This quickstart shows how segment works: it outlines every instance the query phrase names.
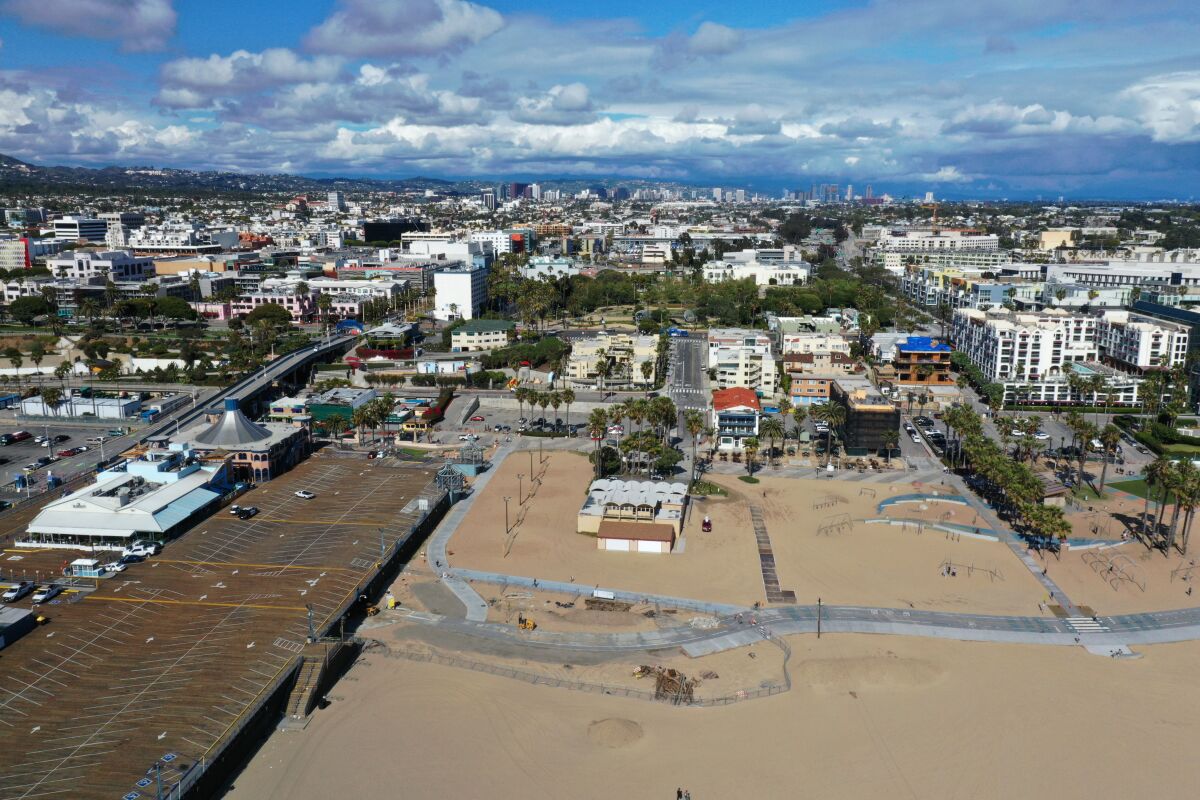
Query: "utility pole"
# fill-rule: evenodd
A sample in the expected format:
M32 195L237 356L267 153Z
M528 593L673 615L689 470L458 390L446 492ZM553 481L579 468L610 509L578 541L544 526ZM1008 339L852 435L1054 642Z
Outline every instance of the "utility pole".
M505 531L506 535L510 531L509 516L509 502L511 498L508 496L504 496L503 498L505 505Z
M817 607L817 638L819 639L821 635L822 621L822 602L819 596Z
M519 484L519 488L518 499L519 504L523 504L524 500L523 489L523 483L524 473L518 473L517 476Z

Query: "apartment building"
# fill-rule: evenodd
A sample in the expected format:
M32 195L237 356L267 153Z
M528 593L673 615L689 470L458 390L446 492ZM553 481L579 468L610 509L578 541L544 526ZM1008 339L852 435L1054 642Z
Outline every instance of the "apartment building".
M26 269L32 265L28 238L22 237L20 238L0 239L0 269L7 271Z
M882 450L888 441L889 433L895 435L900 425L900 409L877 390L865 377L845 377L834 380L831 387L831 400L838 403L846 408L845 421L841 427L840 437L847 455L864 455Z
M496 320L476 319L467 322L454 329L451 333L451 352L468 352L485 351L507 346L511 340L515 331L515 323L507 320Z
M896 343L893 363L897 384L934 385L953 385L956 379L950 374L950 357L952 349L948 343L929 337L909 336L906 340Z
M780 340L781 354L785 356L796 354L820 354L837 353L848 357L851 349L851 341L841 334L817 333L791 333L781 335Z
M1100 319L1096 331L1100 362L1125 372L1143 374L1148 371L1173 367L1186 362L1190 330L1187 325L1158 319L1128 311L1106 311Z
M1159 288L1167 286L1200 286L1200 262L1157 262L1126 260L1111 260L1100 262L1083 262L1046 265L1046 280L1067 284L1076 283L1094 287L1133 286Z
M814 374L797 374L789 373L790 379L790 401L794 407L824 404L829 402L832 384L838 376Z
M1014 313L1001 309L982 311L971 309L958 309L953 316L952 339L957 349L965 353L990 381L1001 383L1018 380L1035 381L1062 376L1064 364L1093 362L1098 359L1096 340L1097 318L1055 310L1033 313Z
M708 358L707 363L709 368L715 367L717 362L717 352L722 349L737 348L749 348L757 352L771 353L773 338L767 332L749 329L729 328L713 328L708 331L707 339L708 347Z
M261 290L245 294L235 299L229 306L233 316L244 316L260 306L268 303L282 306L291 314L293 321L300 322L312 321L317 312L317 308L314 294L297 294L293 292L277 290L273 291Z
M937 231L893 230L881 234L879 241L879 248L892 251L918 253L924 251L957 251L961 250L988 251L999 251L999 239L997 235L970 230L941 230Z
M736 347L718 349L715 354L716 386L721 389L740 387L751 389L758 397L773 397L778 390L779 382L778 372L773 355L768 351L764 352L753 348Z
M718 450L728 452L741 452L746 439L758 435L761 412L761 405L758 397L751 389L738 387L714 390L712 398L712 416Z
M915 264L923 266L940 267L953 266L957 267L995 269L1012 262L1012 256L1009 251L963 250L956 249L940 251L887 250L876 248L869 253L873 263L894 274L901 274L907 266Z
M616 388L633 386L646 386L652 383L655 376L652 369L648 380L642 373L642 363L657 364L658 338L654 336L619 333L602 333L595 336L573 340L570 357L564 370L564 377L577 388L601 387L606 388Z

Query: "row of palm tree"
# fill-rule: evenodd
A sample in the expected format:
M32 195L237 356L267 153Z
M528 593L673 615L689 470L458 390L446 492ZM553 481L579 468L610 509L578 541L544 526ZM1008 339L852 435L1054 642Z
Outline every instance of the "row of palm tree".
M565 425L569 428L570 424L570 408L577 398L574 391L570 389L557 390L545 392L525 387L519 387L514 391L514 395L518 402L521 416L524 417L524 406L528 404L531 410L535 407L540 407L544 416L547 407L553 407L556 419L559 407L565 405L566 409Z
M349 426L354 426L361 444L364 431L370 430L374 439L379 429L385 424L396 404L396 397L390 394L386 394L353 410L349 419L339 413L331 414L324 422L324 427L337 440Z
M1152 541L1162 537L1160 545L1166 552L1177 546L1177 534L1181 532L1178 541L1180 553L1186 556L1192 521L1196 510L1200 505L1200 470L1189 460L1175 461L1161 455L1144 470L1143 475L1147 488L1141 526L1143 532L1149 534L1150 530L1147 525L1150 504L1153 498L1156 506L1154 517L1155 522ZM1164 508L1169 504L1174 506L1169 525L1163 531ZM1182 517L1182 528L1178 527Z
M643 442L658 448L670 447L669 437L670 431L678 422L678 409L670 398L661 396L649 400L642 398L595 409L589 415L587 427L595 445L597 476L600 470L601 462L600 452L603 440L608 437L610 426L621 426L622 431L617 438L626 440L618 443L618 449L629 451L631 447L622 447L627 443ZM693 435L693 471L695 459L696 436L704 430L703 417L698 411L685 413L684 426ZM650 465L647 459L646 469L649 473ZM629 431L624 430L627 422L630 426ZM647 441L646 436L651 436L654 441Z
M943 419L955 438L955 446L951 452L952 463L957 466L960 458L982 482L981 489L994 506L1003 511L1011 518L1019 520L1029 534L1047 540L1061 540L1067 538L1071 529L1061 508L1043 505L1045 488L1033 470L1020 459L1012 458L1006 450L984 435L981 418L968 406L955 406L944 412Z

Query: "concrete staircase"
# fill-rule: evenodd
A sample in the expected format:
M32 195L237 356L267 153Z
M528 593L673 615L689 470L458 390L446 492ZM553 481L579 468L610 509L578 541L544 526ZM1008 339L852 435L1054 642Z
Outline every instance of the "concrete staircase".
M761 569L767 602L773 603L796 604L796 596L794 591L781 589L776 571L776 566L772 548L763 517L761 508L756 505L750 505L750 512L758 549Z

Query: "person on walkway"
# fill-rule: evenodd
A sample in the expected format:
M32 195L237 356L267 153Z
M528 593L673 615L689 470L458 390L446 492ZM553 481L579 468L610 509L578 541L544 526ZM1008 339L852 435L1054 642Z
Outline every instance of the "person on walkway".
M683 796L683 792L682 788L677 788L676 793L676 800L682 800Z

